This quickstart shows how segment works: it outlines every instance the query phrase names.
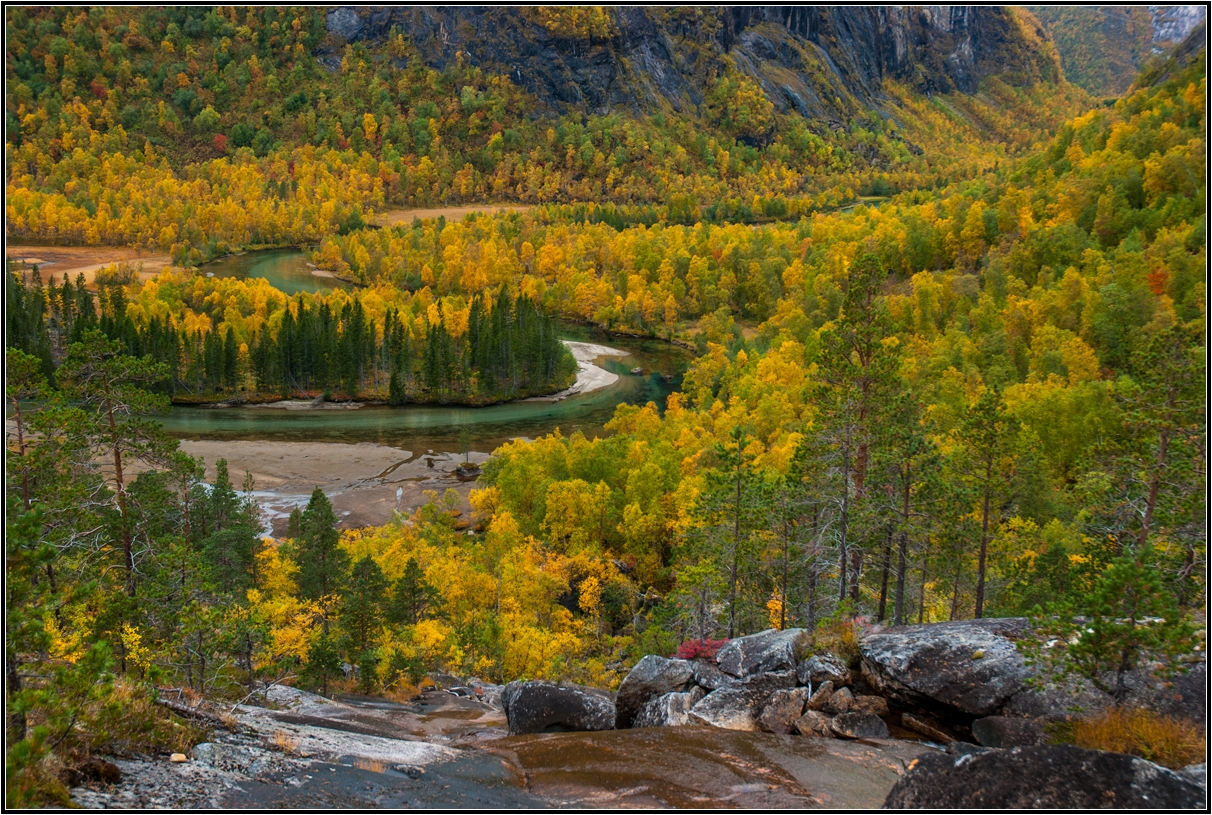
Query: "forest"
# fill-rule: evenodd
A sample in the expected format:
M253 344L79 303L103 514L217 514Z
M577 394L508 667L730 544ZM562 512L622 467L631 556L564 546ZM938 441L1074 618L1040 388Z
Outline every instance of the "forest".
M238 699L260 682L287 681L326 692L357 664L360 691L403 695L435 670L499 681L546 677L611 688L643 654L669 655L764 629L802 626L842 650L867 626L1004 616L1117 615L1169 620L1153 645L1168 656L1205 648L1207 550L1206 247L1207 51L1156 64L1113 103L1101 105L1062 79L1025 88L991 80L982 95L927 98L888 83L890 118L856 116L847 130L816 132L801 118L768 112L774 137L762 148L747 145L726 113L698 128L691 118L606 116L530 118L520 89L471 67L424 68L399 35L379 54L355 44L332 75L310 58L325 25L317 10L16 9L9 16L6 211L9 240L139 244L171 252L178 266L144 282L118 266L99 274L94 292L78 281L6 273L6 652L9 803L65 802L53 765L115 742L131 748L188 744L192 726L156 712L156 687ZM471 495L471 529L456 523L458 495L436 495L412 516L381 527L344 530L318 487L282 538L265 537L251 483L220 460L213 479L154 420L174 402L316 397L480 404L565 388L576 366L558 339L561 318L693 346L697 358L666 405L619 406L603 437L556 433L496 449ZM323 294L285 295L264 281L206 278L187 267L235 248L305 244L317 264L360 284ZM531 210L376 227L373 214L401 205L503 200L535 203Z
M300 294L290 298L261 279L249 281L192 276L169 270L141 287L131 286L132 270L118 266L100 278L96 305L81 276L74 287L67 275L58 286L52 277L45 288L35 268L28 289L15 274L9 277L6 302L7 345L37 357L49 379L71 346L93 329L120 343L128 355L150 356L167 364L167 375L155 388L181 404L221 400L258 401L276 398L377 399L396 405L414 402L484 403L558 391L572 382L576 363L559 340L557 321L525 295L513 297L502 287L495 299L482 296L434 298L427 288L416 297L387 286L350 293L339 289L329 296ZM127 301L127 288L133 288L135 300Z

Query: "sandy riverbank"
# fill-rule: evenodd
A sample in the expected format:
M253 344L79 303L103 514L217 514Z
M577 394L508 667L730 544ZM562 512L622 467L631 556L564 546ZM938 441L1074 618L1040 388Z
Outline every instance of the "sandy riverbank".
M344 443L200 440L183 440L180 444L182 451L206 461L206 479L214 478L216 460L226 457L232 482L239 489L247 470L254 478L254 497L262 508L267 527L277 534L284 534L287 517L294 508L305 506L314 487L321 487L332 502L342 528L382 525L392 520L395 511L407 516L429 501L424 492L432 490L441 495L449 488L459 493L462 511L469 512L468 495L475 482L461 479L455 471L463 456L422 450L418 453L375 443ZM488 453L471 452L467 458L473 463L487 461Z
M166 254L152 253L143 249L132 247L86 246L76 247L62 247L19 245L7 245L5 249L6 260L22 261L27 269L37 266L44 282L52 275L60 283L66 273L74 283L78 274L83 273L86 283L91 286L94 282L96 273L107 266L116 263L126 263L134 268L140 281L150 280L171 264L171 257Z
M578 367L575 383L567 389L551 395L528 398L520 401L557 402L574 395L588 393L612 385L619 379L618 375L608 371L595 364L595 360L605 356L624 357L629 356L628 352L597 344L564 340L564 344L568 347L577 363Z

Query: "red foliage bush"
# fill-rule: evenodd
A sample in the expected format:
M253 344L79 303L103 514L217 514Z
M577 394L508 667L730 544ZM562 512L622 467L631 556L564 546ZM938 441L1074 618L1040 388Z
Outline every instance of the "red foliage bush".
M686 641L679 645L674 655L675 658L688 660L701 659L714 661L718 651L729 639L707 640L692 639Z

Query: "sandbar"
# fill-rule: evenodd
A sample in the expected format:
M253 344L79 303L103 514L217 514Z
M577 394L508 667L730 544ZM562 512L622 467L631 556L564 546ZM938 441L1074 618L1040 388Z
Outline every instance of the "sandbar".
M567 389L551 395L532 397L520 401L557 402L574 395L588 393L611 385L620 379L618 375L608 371L595 364L595 360L608 356L623 357L630 356L628 352L592 343L563 340L562 342L568 347L577 363L578 367L575 383Z

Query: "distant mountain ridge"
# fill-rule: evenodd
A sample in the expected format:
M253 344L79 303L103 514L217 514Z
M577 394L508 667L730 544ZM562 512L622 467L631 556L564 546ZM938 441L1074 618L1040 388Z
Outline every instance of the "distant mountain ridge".
M770 6L699 8L616 7L592 12L489 7L417 7L373 8L345 6L331 9L327 15L328 38L319 55L335 68L346 43L383 41L395 31L407 38L428 67L439 68L457 59L505 75L535 95L543 106L562 113L578 108L593 115L615 110L692 112L700 107L713 79L734 70L753 78L778 111L796 110L807 118L845 121L848 115L879 100L884 79L895 79L923 92L975 91L982 80L998 73L1017 85L1059 79L1059 65L1044 35L1031 16L1007 7L834 7Z

